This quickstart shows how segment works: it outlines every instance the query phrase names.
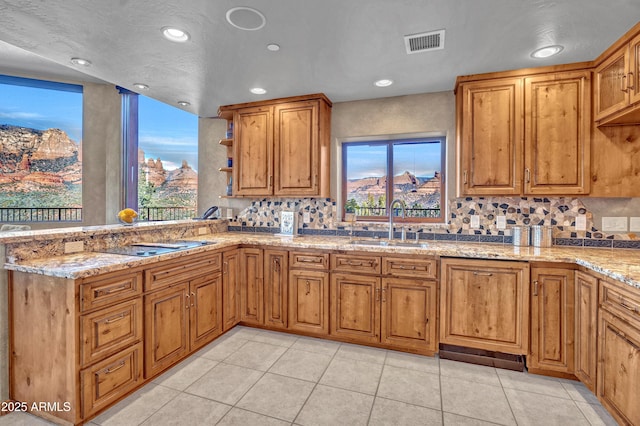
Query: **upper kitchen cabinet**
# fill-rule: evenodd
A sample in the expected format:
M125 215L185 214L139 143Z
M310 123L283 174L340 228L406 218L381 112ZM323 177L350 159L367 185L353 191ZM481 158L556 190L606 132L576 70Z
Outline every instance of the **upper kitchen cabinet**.
M330 193L330 129L331 103L323 94L311 95L224 106L219 108L219 116L234 121L233 150L233 196L313 196L328 197Z
M461 77L457 79L457 133L460 158L458 178L460 195L579 195L589 193L591 72L584 69L584 64Z
M640 124L640 25L637 25L596 60L594 100L595 122L600 126L613 125Z

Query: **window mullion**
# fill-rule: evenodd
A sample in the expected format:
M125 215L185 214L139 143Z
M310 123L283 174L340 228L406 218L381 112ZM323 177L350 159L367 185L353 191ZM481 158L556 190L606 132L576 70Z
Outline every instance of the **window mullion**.
M387 219L391 215L394 213L390 210L390 205L393 199L394 194L393 189L393 172L394 174L393 165L393 142L389 141L387 143L387 182L385 206L387 214Z

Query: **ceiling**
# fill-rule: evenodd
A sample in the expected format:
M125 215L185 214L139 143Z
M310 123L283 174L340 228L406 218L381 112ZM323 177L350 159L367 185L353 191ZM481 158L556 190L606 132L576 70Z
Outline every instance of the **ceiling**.
M73 81L108 82L139 92L132 84L140 82L150 86L142 94L175 106L181 100L190 102L184 109L203 117L215 116L219 105L322 92L335 102L452 90L456 76L487 72L592 60L634 25L640 17L640 0L313 0L121 0L99 1L73 0L3 0L0 4L0 73ZM405 50L403 35L446 29L444 49L408 55ZM231 26L225 19L226 11L239 5L258 9L266 18L266 25L260 30L246 31ZM192 38L184 44L164 40L160 29L166 26L176 26L188 31ZM545 59L532 59L529 54L536 48L554 44L564 45L564 50L558 55ZM89 68L71 64L72 56L91 60ZM384 88L375 87L373 82L383 78L392 79L395 84ZM248 91L253 87L264 87L268 93L256 96ZM267 49L268 43L276 43L282 48L275 53Z

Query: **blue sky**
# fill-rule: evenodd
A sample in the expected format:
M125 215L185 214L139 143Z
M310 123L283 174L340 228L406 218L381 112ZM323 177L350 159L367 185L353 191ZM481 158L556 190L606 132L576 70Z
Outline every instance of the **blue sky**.
M441 143L418 144L408 143L394 145L394 175L398 175L408 171L419 177L432 177L436 171L441 172ZM376 145L350 145L348 149L347 160L348 180L370 177L378 177L386 175L386 146Z
M51 128L58 128L66 132L73 141L80 143L82 139L82 95L78 93L8 84L0 84L0 123L43 130ZM166 169L170 170L181 166L182 160L186 160L192 168L197 169L198 117L180 109L140 95L139 100L139 145L145 153L146 158L161 158Z

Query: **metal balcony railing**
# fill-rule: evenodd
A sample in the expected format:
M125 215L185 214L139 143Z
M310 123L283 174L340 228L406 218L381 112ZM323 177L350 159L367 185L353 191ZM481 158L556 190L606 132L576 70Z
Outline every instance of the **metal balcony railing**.
M19 207L4 207L0 209L0 222L82 222L82 208L68 207L35 207L31 208Z
M177 220L190 219L196 216L196 207L140 207L138 210L139 217L138 219L142 221L158 221Z

